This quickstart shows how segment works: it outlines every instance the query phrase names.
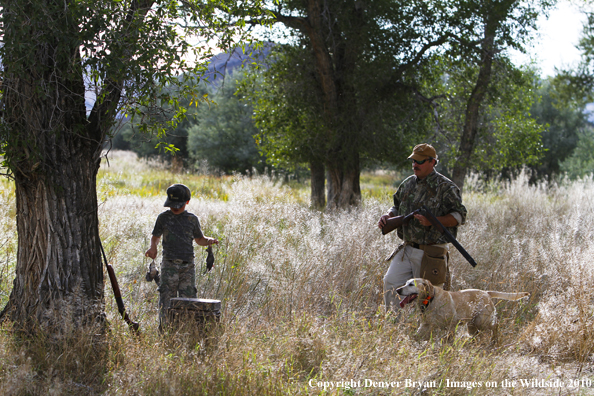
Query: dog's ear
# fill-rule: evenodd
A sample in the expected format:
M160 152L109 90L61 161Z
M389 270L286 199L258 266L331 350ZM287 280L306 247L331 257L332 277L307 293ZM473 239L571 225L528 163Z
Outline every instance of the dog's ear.
M435 291L434 287L430 281L426 281L427 295L429 297L433 297L435 293Z
M420 293L419 297L421 297L420 301L428 297L433 297L434 293L434 287L431 283L430 281L423 279L422 281L422 285L419 289Z

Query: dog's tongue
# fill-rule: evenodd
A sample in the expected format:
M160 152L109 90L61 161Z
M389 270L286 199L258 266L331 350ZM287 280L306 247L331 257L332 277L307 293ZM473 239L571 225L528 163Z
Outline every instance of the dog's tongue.
M399 303L401 308L404 308L405 305L411 302L416 299L418 295L416 294L412 294L407 296Z

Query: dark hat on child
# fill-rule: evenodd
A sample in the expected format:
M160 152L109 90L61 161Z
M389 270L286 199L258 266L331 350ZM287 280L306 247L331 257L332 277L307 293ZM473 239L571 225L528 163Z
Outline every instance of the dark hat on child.
M174 184L167 188L167 199L163 207L168 207L178 209L182 207L186 202L190 200L191 196L191 192L189 188L182 184Z

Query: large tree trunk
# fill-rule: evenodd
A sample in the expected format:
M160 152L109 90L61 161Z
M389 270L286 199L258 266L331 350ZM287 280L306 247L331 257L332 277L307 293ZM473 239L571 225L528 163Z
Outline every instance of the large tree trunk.
M58 333L69 330L69 326L77 327L96 322L101 323L104 318L103 279L102 264L100 258L96 190L96 177L99 161L89 161L89 145L72 133L64 132L63 138L45 149L43 164L38 165L46 169L50 163L54 171L41 175L16 174L17 227L18 235L18 256L14 286L5 313L20 327L31 329L37 328Z
M312 207L319 209L324 208L326 204L325 189L325 167L323 163L318 161L311 161L310 165L311 173L311 203Z
M355 59L359 53L353 42L345 43L345 38L338 35L328 38L326 36L324 23L330 26L334 23L325 2L321 0L308 0L309 36L316 61L318 77L324 94L324 113L327 120L329 148L326 164L330 177L327 207L331 209L338 207L343 208L359 204L361 200L360 181L360 163L358 142L357 138L360 132L357 128L359 121L356 116L355 93L348 81L356 66ZM356 7L352 10L354 18L351 22L363 26L363 8ZM329 32L333 30L328 27Z
M328 163L328 172L331 179L329 184L333 187L329 190L327 208L332 209L339 207L344 208L357 205L361 202L360 177L359 158L358 152L353 152L350 157L345 160L341 161L336 160Z
M325 141L330 142L327 150L326 166L329 174L327 208L346 207L359 204L361 199L359 176L360 176L359 151L357 137L360 131L355 128L360 122L349 122L356 118L357 108L352 103L357 95L348 85L348 81L356 67L355 59L360 53L360 48L356 47L355 40L349 40L333 29L336 22L329 2L324 0L307 0L307 18L287 16L276 13L277 19L292 28L299 29L309 38L315 61L317 79L323 93L323 109L326 131ZM352 11L353 17L350 24L356 24L363 28L365 24L365 12L363 4L354 3ZM320 191L312 192L312 202L321 203ZM312 188L314 186L312 173Z
M96 191L96 177L100 162L100 153L103 136L98 124L87 120L79 45L72 37L76 37L78 26L64 7L57 7L52 3L33 3L4 1L5 11L12 9L15 19L5 22L5 51L2 106L5 158L15 178L17 211L18 253L14 286L7 305L0 316L13 321L17 329L29 331L39 330L58 335L80 326L97 322L102 323L104 318L103 270L101 262ZM30 25L19 26L16 17L27 13L37 18ZM23 52L20 47L33 37L40 41L34 46L34 54ZM68 41L57 27L74 29ZM55 20L43 25L40 9Z

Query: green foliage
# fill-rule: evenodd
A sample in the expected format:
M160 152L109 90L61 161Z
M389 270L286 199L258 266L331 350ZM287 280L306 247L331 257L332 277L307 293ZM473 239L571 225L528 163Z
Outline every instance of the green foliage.
M243 73L237 70L232 75L228 75L220 86L214 85L209 85L209 97L213 103L199 105L194 120L185 124L188 138L188 150L192 159L198 163L206 159L209 166L229 174L235 172L245 173L250 172L254 169L261 173L265 171L265 158L259 154L254 137L258 132L252 119L252 107L246 103L242 102L241 94L236 94L237 83L243 78Z
M581 60L578 66L573 69L559 71L553 82L558 93L560 100L569 103L573 102L579 105L584 105L588 102L594 100L594 13L588 13L587 21L583 27L582 36L579 43L578 48L581 52Z
M580 64L573 69L562 70L553 78L546 81L544 87L547 95L542 96L548 100L543 100L542 116L549 125L550 135L551 158L547 158L542 165L555 172L564 172L571 178L583 177L594 172L594 159L591 151L594 146L594 133L592 123L587 119L590 114L587 104L594 100L594 13L589 13L587 21L584 25L581 39L578 47L582 52Z
M311 12L302 1L281 1L275 15L289 28L290 44L276 47L275 57L266 70L253 78L246 92L252 101L257 126L261 129L257 141L272 163L320 160L328 163L336 152L356 151L363 165L382 164L405 165L406 154L412 146L422 140L430 140L440 147L445 159L444 165L452 165L464 122L465 106L472 91L485 50L481 46L485 39L484 23L495 20L494 47L522 49L531 37L537 16L552 5L555 1L499 2L456 1L402 2L377 0L363 4L350 2L329 5L324 11L333 22L332 29L323 26L324 48L317 47L311 33L288 15L306 15ZM529 108L535 100L535 84L531 70L517 70L497 49L495 73L481 117L481 130L475 158L477 170L499 168L537 162L543 151L539 136L543 129L530 117ZM327 50L332 63L338 94L338 112L329 115L332 110L315 53Z
M284 23L290 27L294 44L278 48L277 64L271 66L263 81L264 88L256 97L256 115L266 150L294 154L292 158L303 161L303 157L328 161L339 152L347 153L354 149L363 161L393 162L402 163L400 159L414 139L428 132L427 121L431 108L421 98L425 77L432 53L443 50L438 45L446 40L448 5L439 1L391 1L377 0L363 4L352 1L328 4L327 14L334 21L332 27L323 25L319 34L325 39L323 49L316 47L311 34L290 21ZM334 71L334 76L321 76L319 58L314 57L314 50L327 52ZM310 13L303 2L281 2L282 15ZM332 104L332 94L323 78L334 78L336 109ZM285 133L279 138L276 125L292 132L288 140ZM301 151L295 152L297 146Z
M528 0L519 2L514 0L488 0L484 1L468 0L457 0L449 3L449 23L458 28L455 32L456 39L452 41L450 54L455 58L476 64L480 63L484 59L483 44L488 40L485 36L485 29L489 29L488 34L493 36L493 45L495 49L502 49L511 48L524 52L526 46L532 38L537 28L537 20L539 16L544 15L556 4L558 0Z
M168 129L157 136L150 134L146 134L142 133L138 122L129 118L123 122L121 126L113 130L112 149L129 150L133 151L143 158L157 158L161 161L169 161L175 156L184 159L188 159L187 140L187 131L181 126L193 118L192 112L185 112L186 118L177 125L175 129ZM169 146L170 150L164 148ZM183 107L183 102L179 105Z
M412 90L399 83L386 81L394 66L386 59L379 59L374 56L362 59L349 77L348 98L340 98L345 102L343 111L335 122L329 122L324 93L319 80L313 55L307 44L307 38L302 37L303 44L275 46L264 67L253 69L239 89L254 108L254 119L259 130L255 140L271 165L292 169L312 161L328 162L330 155L343 145L355 146L363 165L390 164L407 165L403 160L416 139L431 131L431 106L414 94L416 90L424 90L428 84L420 78L413 77L405 81L418 87ZM425 77L429 79L428 70L418 65L418 69L426 72Z
M479 160L489 168L499 170L504 167L514 167L538 163L544 150L541 140L541 135L544 127L531 118L527 111L531 103L522 98L516 97L524 105L520 108L504 109L495 109L490 106L488 116L492 118L492 134L489 139L495 144L488 144L479 154Z
M275 167L295 168L297 163L306 163L311 159L322 159L325 151L325 124L320 110L323 106L320 93L314 77L314 61L309 51L295 46L275 46L264 67L252 69L240 86L240 91L245 99L253 108L253 117L258 130L255 138L261 152L266 155L268 162Z
M543 159L539 164L532 167L538 177L548 177L559 174L559 172L568 172L572 175L583 175L582 171L593 168L573 166L581 162L587 162L588 153L584 149L587 145L586 140L592 133L587 118L587 113L581 104L574 102L567 102L559 91L558 84L560 76L543 81L538 93L541 98L533 107L531 111L538 123L546 126L542 136L543 145L546 149Z
M575 148L571 155L567 157L562 161L559 161L559 165L560 171L566 173L571 179L582 178L592 174L594 174L594 128L590 125L588 125L577 132L577 143Z
M478 130L472 162L472 168L476 171L499 171L503 168L534 164L538 163L545 150L540 136L546 128L531 114L532 105L538 101L537 85L539 81L531 69L518 69L506 58L498 57L494 63L492 79L479 116ZM451 166L464 124L467 101L472 92L479 71L477 66L457 64L443 63L444 87L447 93L446 100L440 102L440 125L444 134L436 137L437 146L452 149L450 153L446 154L442 166Z
M203 167L205 161L210 169L229 174L236 172L244 173L253 171L265 172L265 159L259 154L254 138L257 133L252 116L252 108L249 104L242 102L241 94L236 94L237 83L243 79L243 73L237 70L223 78L218 78L211 83L201 83L195 91L195 95L180 99L179 104L184 111L184 119L179 122L175 128L168 131L159 137L148 137L139 133L139 126L137 122L131 121L126 122L117 135L113 148L133 151L145 158L158 158L167 162L174 157L185 162L186 166L198 165ZM163 145L175 146L175 152L167 151Z
M459 110L464 117L457 130L453 130L452 157L452 179L460 188L464 188L464 180L469 171L500 169L509 166L513 167L537 161L540 155L540 127L531 120L528 111L530 104L530 90L520 93L530 83L521 82L523 71L514 68L506 55L508 49L522 50L536 28L537 17L554 4L555 0L532 0L519 2L514 0L480 1L459 1L460 6L453 9L454 20L459 19L460 30L454 34L456 38L451 51L446 51L448 63L470 76ZM511 96L511 101L498 101L495 90L501 92L505 86L500 83L507 78L512 84L511 89L500 96ZM467 81L462 80L463 87Z

